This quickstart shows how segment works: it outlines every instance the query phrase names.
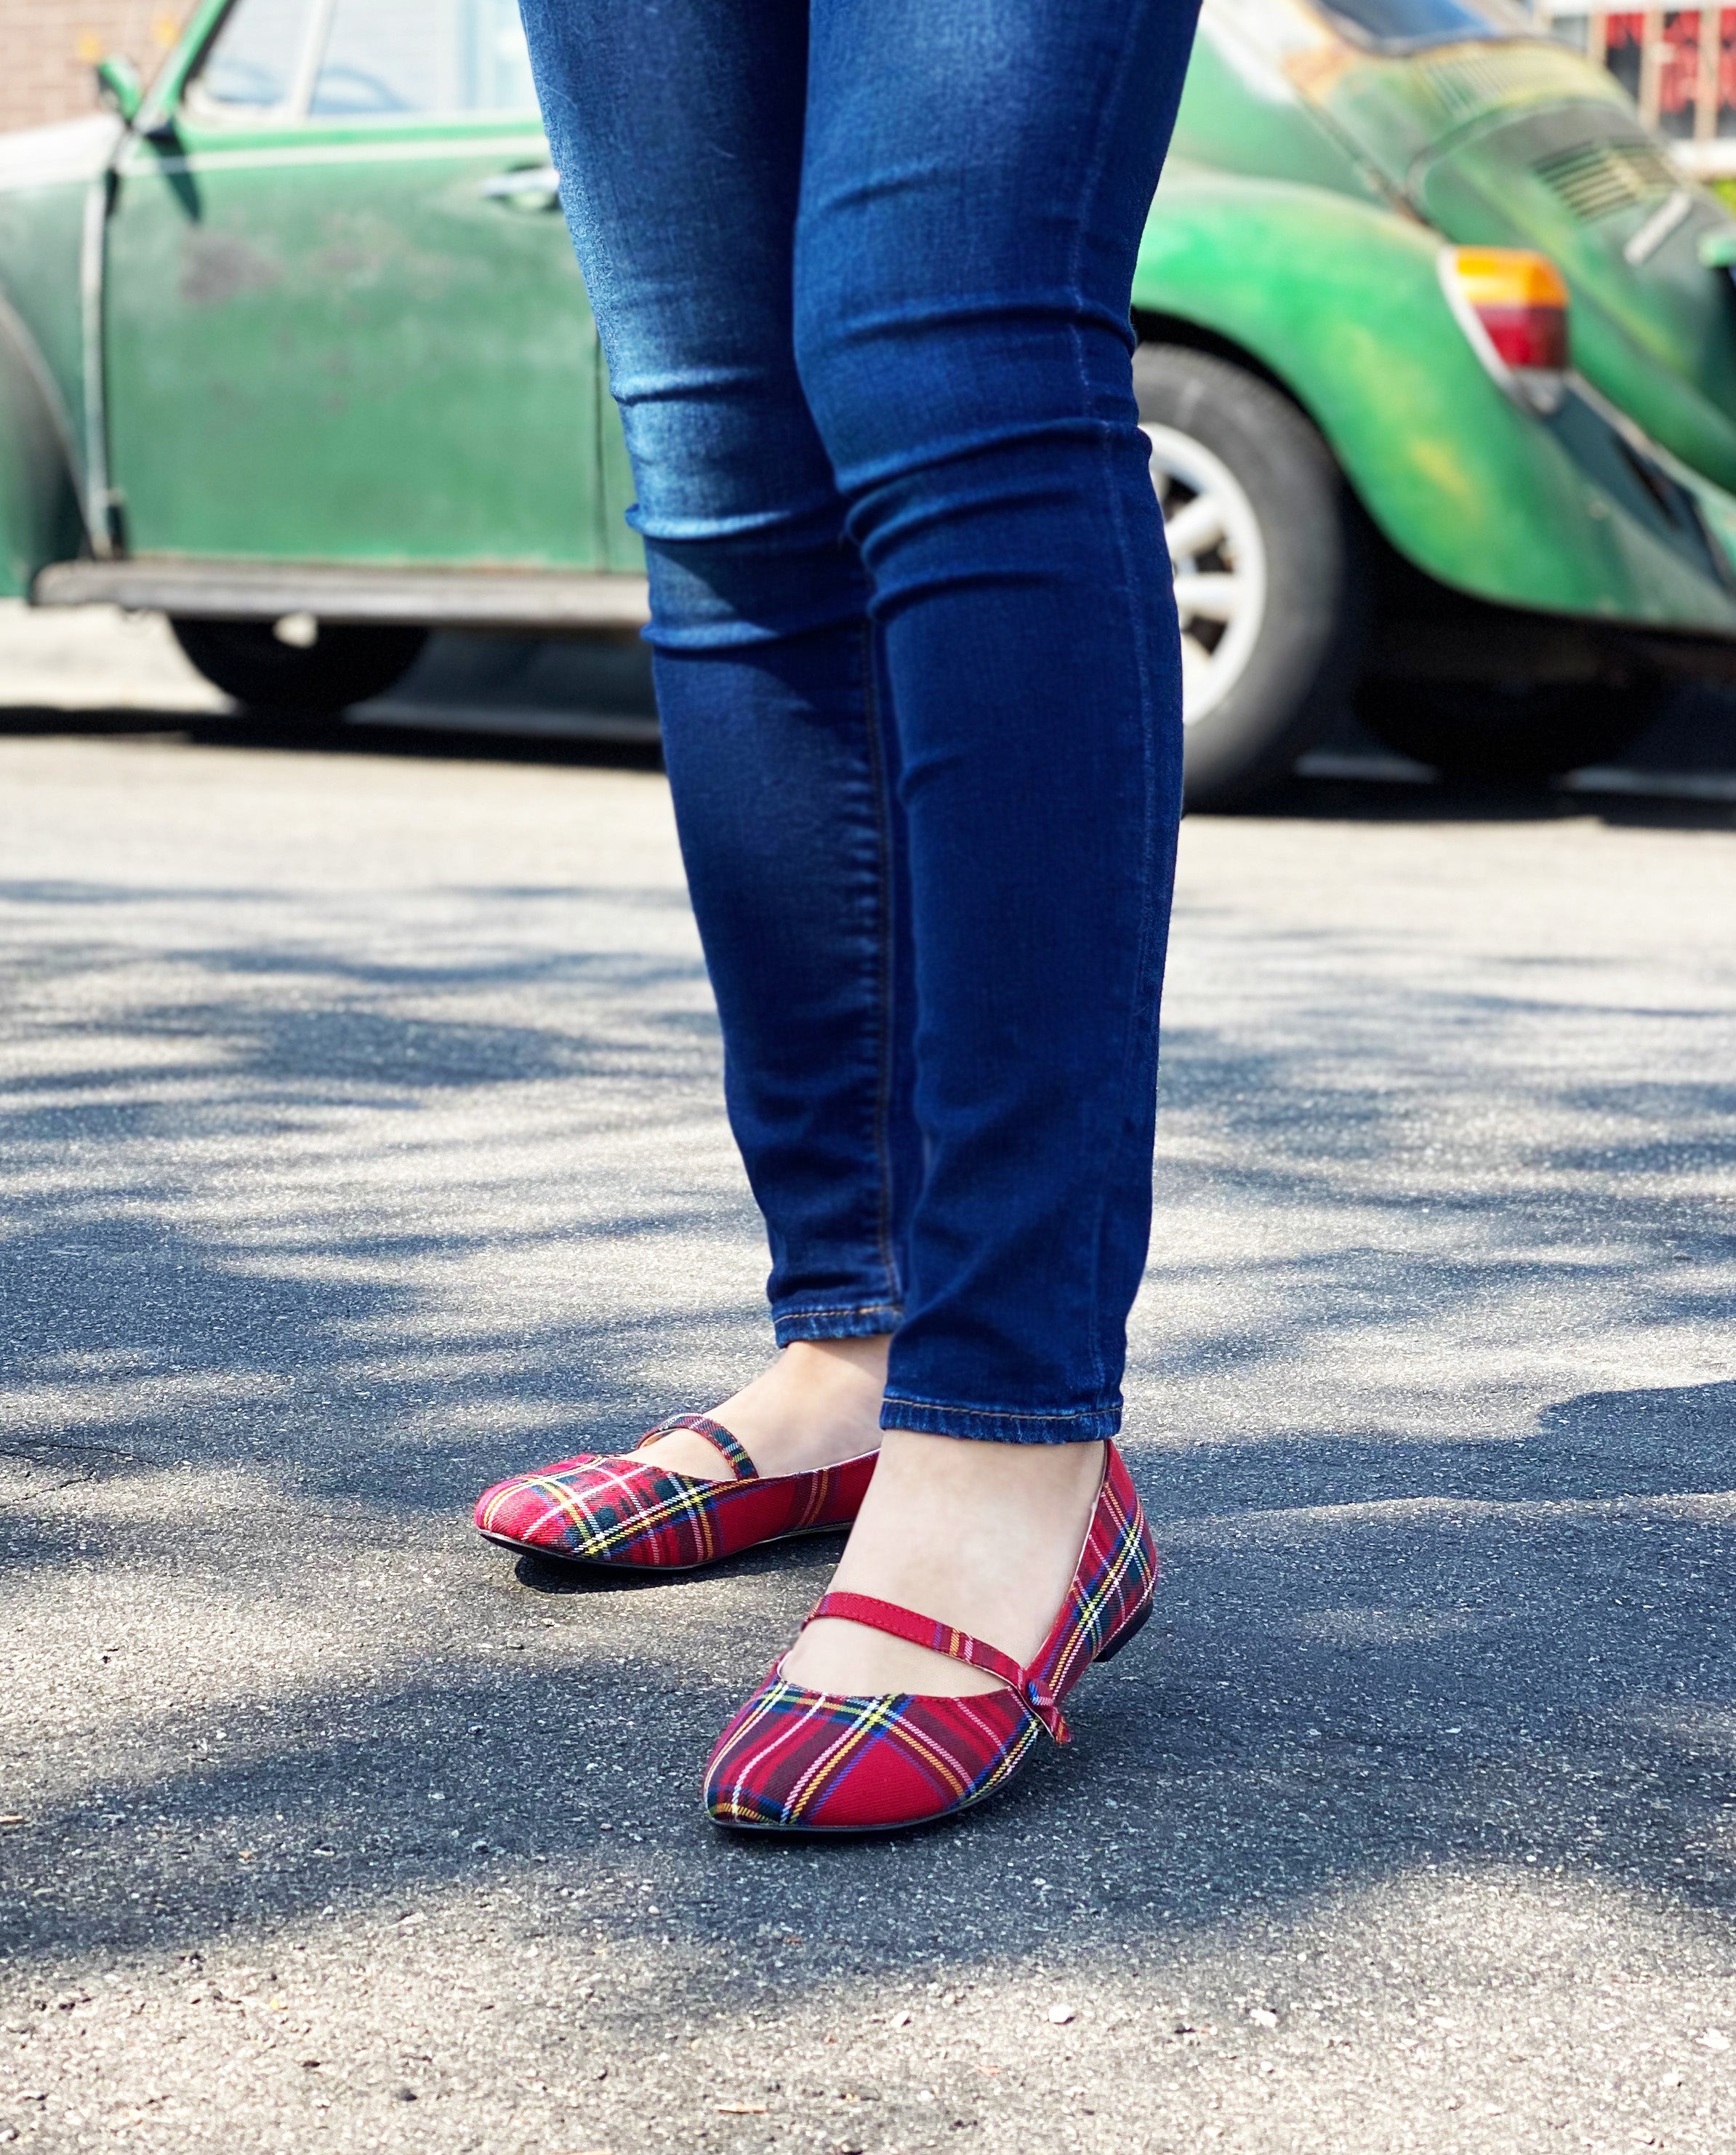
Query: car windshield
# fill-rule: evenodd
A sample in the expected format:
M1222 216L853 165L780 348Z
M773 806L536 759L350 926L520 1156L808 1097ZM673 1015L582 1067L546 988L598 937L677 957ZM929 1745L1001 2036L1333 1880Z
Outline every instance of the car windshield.
M1357 43L1388 51L1406 51L1444 43L1544 35L1548 33L1510 0L1319 0L1324 11Z

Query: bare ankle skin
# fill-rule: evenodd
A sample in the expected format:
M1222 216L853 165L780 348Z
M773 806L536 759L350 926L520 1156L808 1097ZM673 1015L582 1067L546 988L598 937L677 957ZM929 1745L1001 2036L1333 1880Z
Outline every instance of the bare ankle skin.
M759 1377L709 1412L741 1442L761 1476L813 1472L875 1450L880 1441L879 1414L885 1383L889 1334L791 1344ZM715 1448L694 1432L678 1431L646 1447L639 1456L695 1478L728 1482L731 1472Z
M1103 1477L1104 1444L1003 1445L891 1431L885 1433L880 1460L832 1584L834 1589L873 1595L963 1630L1026 1664L1053 1625L1075 1569ZM960 1697L994 1690L996 1682L962 1663L846 1621L827 1619L808 1625L784 1660L789 1681L832 1696L909 1692Z

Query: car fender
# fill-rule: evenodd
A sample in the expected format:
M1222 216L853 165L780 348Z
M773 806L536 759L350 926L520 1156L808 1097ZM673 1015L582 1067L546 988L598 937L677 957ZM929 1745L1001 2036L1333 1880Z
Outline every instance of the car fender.
M3 295L0 295L0 596L27 596L37 572L48 564L81 552L84 531L79 502L71 430L51 376L28 333Z
M1314 187L1185 166L1165 177L1144 235L1134 285L1134 312L1158 335L1164 320L1244 352L1293 396L1321 431L1372 520L1400 553L1442 583L1498 604L1607 620L1736 632L1736 600L1703 551L1696 557L1646 523L1646 506L1611 494L1584 458L1584 431L1544 417L1508 396L1485 370L1453 315L1439 279L1440 234L1401 213Z

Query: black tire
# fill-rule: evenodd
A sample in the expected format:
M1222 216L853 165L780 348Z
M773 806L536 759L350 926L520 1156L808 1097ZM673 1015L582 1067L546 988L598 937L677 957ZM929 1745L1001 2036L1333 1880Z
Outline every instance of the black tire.
M1657 719L1671 693L1667 683L1644 678L1628 685L1538 683L1468 683L1376 680L1365 683L1358 699L1358 716L1385 745L1452 779L1483 783L1538 781L1617 756Z
M1264 380L1226 361L1184 347L1148 343L1135 354L1133 375L1142 421L1199 444L1230 473L1252 512L1265 563L1265 601L1246 660L1210 709L1185 728L1185 793L1190 807L1224 807L1245 801L1286 773L1340 714L1360 668L1369 615L1367 549L1355 507L1334 459L1318 432L1288 399Z
M170 627L186 656L207 679L248 708L264 712L330 714L384 693L407 672L427 642L427 631L418 627L321 623L314 641L305 645L280 640L269 622L175 618Z

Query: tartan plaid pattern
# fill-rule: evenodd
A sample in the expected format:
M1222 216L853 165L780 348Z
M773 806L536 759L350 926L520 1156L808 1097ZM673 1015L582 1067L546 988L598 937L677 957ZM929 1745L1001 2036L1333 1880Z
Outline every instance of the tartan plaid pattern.
M848 1526L858 1510L874 1465L872 1454L814 1473L761 1477L736 1438L709 1417L678 1415L645 1434L641 1446L675 1429L693 1429L714 1444L735 1471L734 1482L714 1482L677 1473L630 1454L620 1456L582 1454L501 1482L484 1492L476 1507L475 1523L484 1536L544 1556L647 1569L689 1569L721 1560L762 1543Z
M816 1833L881 1830L924 1824L960 1810L998 1791L1020 1768L1044 1728L1063 1744L1071 1738L1058 1704L1093 1661L1116 1651L1147 1615L1158 1575L1156 1553L1124 1461L1110 1444L1103 1483L1070 1590L1050 1635L1028 1667L936 1621L862 1595L827 1595L813 1612L865 1623L983 1668L1000 1679L1002 1689L968 1698L935 1696L827 1697L786 1681L777 1667L722 1733L708 1768L704 1802L717 1824L739 1828Z

